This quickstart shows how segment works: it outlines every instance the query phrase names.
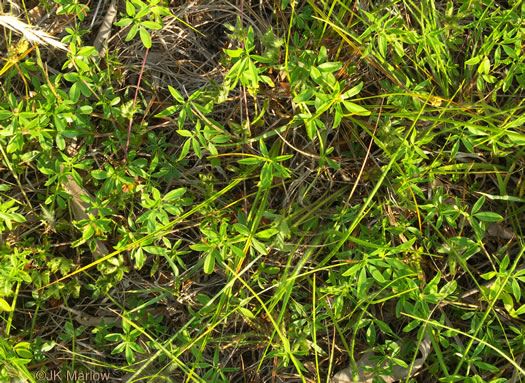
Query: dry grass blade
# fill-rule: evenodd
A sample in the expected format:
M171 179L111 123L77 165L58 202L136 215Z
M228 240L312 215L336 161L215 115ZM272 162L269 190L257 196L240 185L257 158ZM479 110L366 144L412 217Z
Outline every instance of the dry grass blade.
M22 35L29 41L38 44L48 45L62 50L69 51L66 45L60 42L55 38L46 32L39 29L35 27L25 23L13 16L7 15L0 15L0 25L11 30L12 31Z

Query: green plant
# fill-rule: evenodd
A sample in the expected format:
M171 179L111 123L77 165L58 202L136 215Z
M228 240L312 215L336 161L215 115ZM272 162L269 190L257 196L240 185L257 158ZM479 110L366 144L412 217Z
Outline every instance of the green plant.
M39 6L56 13L64 51L43 51L63 47L41 32L41 40L27 37L39 31L4 14L16 11L16 0L3 7L0 24L7 29L0 108L0 304L3 337L0 343L0 380L31 379L29 372L56 360L64 361L60 371L122 370L127 380L236 381L293 379L337 382L340 371L358 380L507 381L522 375L523 258L524 166L523 113L522 2L449 1L442 5L408 0L386 3L348 0L295 2L283 0L270 9L264 2L217 3L203 2L177 7L178 2L127 0L115 24L125 34L108 39L109 52L103 58L87 43L89 22L98 14L76 0L41 1ZM146 50L129 55L137 34ZM95 360L87 349L115 357ZM10 33L27 35L18 43ZM75 315L60 315L62 305Z
M125 41L130 41L139 33L140 38L145 47L149 49L152 45L151 37L148 29L155 30L159 30L163 27L161 16L169 15L169 11L163 6L159 4L161 0L151 0L147 4L139 0L126 0L126 13L128 17L121 18L115 25L121 27L131 26L126 36Z
M104 339L114 342L119 342L115 348L111 352L112 355L124 352L126 360L129 365L133 364L135 360L135 353L137 352L143 354L147 352L141 345L137 343L137 339L141 334L140 330L136 329L132 329L129 321L124 318L122 324L123 333L111 333L106 335Z
M0 200L1 204L0 205L0 234L7 230L13 230L13 223L23 223L26 221L24 216L16 212L20 208L14 205L18 203L15 199L11 199L7 201Z
M64 331L61 335L60 333L59 339L62 341L74 340L74 339L79 337L86 330L85 326L76 326L71 322L69 321L65 323Z
M224 86L230 90L235 88L240 81L242 86L247 88L250 94L255 98L260 83L264 83L271 87L275 86L270 77L262 74L269 67L257 67L256 64L260 63L269 65L269 66L277 64L279 57L278 51L283 41L275 37L270 29L266 35L261 38L262 42L267 48L262 56L252 53L255 49L255 34L253 28L249 27L246 31L242 26L238 17L236 26L226 25L227 28L232 32L230 36L232 40L240 42L241 47L236 49L225 49L224 51L231 60L231 67L224 81Z
M135 221L140 224L145 224L148 232L153 232L162 226L168 224L169 220L169 216L178 216L182 214L184 207L188 206L192 203L191 198L182 198L186 191L185 187L172 190L162 197L158 189L151 187L151 196L150 198L149 193L143 192L141 199L141 206L147 210ZM137 190L140 191L141 187Z
M33 356L29 342L21 342L14 344L9 340L1 339L0 342L0 359L2 362L0 369L0 379L8 381L14 378L22 377L31 382L35 381L32 375L26 367L30 363Z

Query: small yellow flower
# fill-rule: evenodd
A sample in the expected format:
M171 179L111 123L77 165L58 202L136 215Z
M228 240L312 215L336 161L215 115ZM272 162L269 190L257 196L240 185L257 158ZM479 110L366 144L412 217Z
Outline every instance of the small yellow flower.
M20 55L26 52L29 48L29 43L27 40L23 39L21 39L18 43L15 49L15 54Z
M438 97L432 96L429 101L432 106L436 107L440 107L442 103L442 99Z

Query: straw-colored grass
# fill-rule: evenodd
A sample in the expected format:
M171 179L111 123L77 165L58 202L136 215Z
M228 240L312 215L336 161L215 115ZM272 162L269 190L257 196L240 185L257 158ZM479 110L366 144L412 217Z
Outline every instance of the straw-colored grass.
M9 15L0 15L0 25L16 33L24 36L24 38L30 42L37 44L41 44L51 46L55 48L64 50L68 51L67 46L59 41L54 37L48 33L24 22L13 16Z

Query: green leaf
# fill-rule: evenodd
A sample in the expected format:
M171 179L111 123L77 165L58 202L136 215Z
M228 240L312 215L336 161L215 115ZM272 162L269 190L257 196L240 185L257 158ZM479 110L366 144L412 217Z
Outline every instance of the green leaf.
M177 102L181 104L184 103L184 99L182 95L175 89L172 86L168 85L168 88L171 94L175 99Z
M191 138L192 146L195 153L200 160L202 157L202 155L200 145L197 139L193 138Z
M84 226L83 230L82 239L84 241L86 241L95 235L95 231L94 227L90 224Z
M503 128L506 129L522 126L524 123L525 125L525 115L523 115L514 120L509 121L507 124L505 124ZM525 134L521 134L522 138L524 135Z
M369 115L371 112L359 105L352 102L347 101L343 101L344 106L350 113L354 114L365 115Z
M249 158L244 158L237 161L239 164L252 165L261 164L259 163L264 162L264 160L260 158L251 157Z
M126 5L125 6L127 15L131 17L133 17L135 14L135 8L131 2L130 1L126 1Z
M232 81L230 85L231 89L233 89L237 84L238 79L239 79L245 70L247 63L248 59L247 57L243 57L243 58L236 62L231 68L228 74L226 75L225 80L226 81L233 79L235 81Z
M352 266L347 270L342 273L342 276L355 276L357 273L357 271L361 270L363 266L361 263L357 263Z
M212 138L212 142L218 144L222 144L228 142L230 139L231 138L226 135L222 134L218 134L220 135L217 135Z
M79 81L76 83L79 87L81 92L85 97L89 97L91 96L91 92L88 86L87 85L84 81ZM86 63L86 68L88 68L87 65Z
M490 280L496 276L498 272L492 271L480 275L480 277L486 280Z
M379 270L375 267L374 266L370 266L369 265L368 270L374 279L380 283L384 283L385 281L384 277L383 276Z
M202 251L207 251L210 249L210 245L202 243L198 243L196 244L190 245L190 247L192 250L199 251L204 252Z
M135 351L142 354L146 353L146 350L140 345L136 343L132 342L131 344L130 342L130 347Z
M507 268L510 262L508 255L505 255L501 262L499 266L499 270L502 274L503 273L507 270Z
M249 236L250 235L250 231L249 229L246 225L239 223L235 223L233 226L236 231L241 234L245 236Z
M328 57L327 50L327 49L325 46L321 46L318 55L317 62L320 64L325 63Z
M12 115L11 111L7 110L0 110L0 120L4 120L10 118Z
M22 118L27 119L31 119L35 117L36 117L36 113L30 112L20 112L19 116Z
M122 338L121 334L117 333L112 333L105 335L104 339L109 340L111 342L116 342L121 340Z
M238 310L242 315L250 319L254 319L255 317L255 315L249 310L243 307L239 307Z
M478 200L474 205L472 209L471 215L472 214L476 214L480 209L484 203L485 202L485 198L483 195L482 197L478 199Z
M454 280L447 282L445 285L440 288L439 293L441 295L445 297L446 296L453 294L457 287L457 281L455 280Z
M160 200L161 197L160 192L157 188L153 187L152 186L151 193L152 191L152 196L153 200L157 201Z
M224 52L225 53L232 58L236 58L241 56L244 52L244 50L240 48L238 49L233 50L229 49L225 49L223 50Z
M186 140L183 146L180 154L177 160L178 161L180 161L185 158L189 151L191 143L191 139L187 139L189 140Z
M32 359L33 357L33 353L32 353L30 344L27 342L20 342L14 346L14 349L18 356L25 359Z
M276 235L276 234L280 231L274 228L270 228L270 229L263 230L256 233L256 236L261 239L265 240L270 238Z
M324 72L334 72L338 70L342 67L342 63L340 62L326 62L324 63L319 65L318 67L319 71Z
M88 115L92 113L93 111L93 107L89 105L83 105L79 107L79 109L80 113L84 115Z
M92 46L87 46L82 48L77 52L77 56L87 57L89 56L93 56L97 55L97 53L96 49Z
M69 93L71 101L76 102L79 100L80 96L80 89L78 85L78 82L75 82L71 87Z
M56 136L56 140L57 148L64 152L66 145L64 138L61 134L57 134Z
M260 174L261 186L263 189L271 186L273 178L273 174L272 170L273 168L271 163L265 163L262 168Z
M377 40L377 44L380 55L384 58L386 58L387 52L387 41L386 37L384 33L380 33L378 36Z
M141 19L149 13L151 12L150 7L145 4L141 5L137 8L142 8L136 13L135 18L136 19Z
M213 272L215 265L215 257L213 253L213 251L209 251L206 255L204 263L204 271L206 274L210 274Z
M122 352L124 349L126 345L125 343L121 343L115 347L112 351L111 354L114 355Z
M92 177L96 179L101 180L108 178L108 174L107 171L103 170L95 170L91 172Z
M142 26L143 26L150 29L155 30L160 30L162 27L163 26L159 23L158 23L151 21L141 21Z
M135 25L132 26L125 39L126 42L132 40L136 35L138 31L139 27L136 23Z
M315 89L311 87L301 91L295 98L294 96L293 102L295 102L297 104L310 100L315 93Z
M369 345L375 345L376 337L376 333L375 326L372 322L368 328L367 328L365 336L366 336L366 340Z
M482 56L480 55L473 57L465 62L466 65L475 65L481 62Z
M392 360L395 364L404 368L407 368L408 366L408 364L404 361L400 359L396 358L392 358Z
M178 131L177 129L177 133L181 136L186 137L192 137L192 133L188 130L179 129Z
M262 140L259 140L259 146L261 153L265 158L269 158L270 156L270 155L267 148L265 142L264 144L264 140L260 139Z
M316 124L313 122L315 121L305 121L305 126L309 140L313 140L316 134L317 129L316 128Z
M478 73L481 73L488 74L490 70L490 65L491 67L490 61L488 57L485 57L481 63L478 69Z
M124 18L114 23L115 26L124 27L130 25L133 21L133 19L129 18Z
M500 370L500 368L490 364L480 361L474 361L474 365L479 368L483 370L494 372L499 372Z
M339 164L328 157L325 157L325 159L328 165L335 170L339 170L340 167Z
M290 154L288 155L281 155L274 158L275 161L278 162L284 161L293 157L295 155Z
M522 146L525 145L525 134L521 134L510 131L506 131L506 134L510 141L512 141L514 144Z
M1 298L0 299L0 312L6 311L8 312L12 311L11 308L11 307L8 302Z
M349 90L344 93L343 94L341 97L343 99L347 99L359 93L363 86L363 82L361 82L356 86L355 86Z
M156 115L154 116L157 117L163 117L170 116L178 111L181 107L178 105L173 105L169 107L168 107L164 110Z
M256 62L267 64L273 63L271 62L274 61L270 58L265 57L258 55L252 55L254 54L250 55L251 59L255 61Z
M521 289L517 280L516 279L512 279L511 285L512 287L513 294L517 302L519 302L521 298Z
M75 64L79 67L81 73L82 72L88 72L90 69L89 65L83 60L85 59L79 59L75 58L74 60Z
M186 188L179 188L169 192L164 196L163 200L166 201L173 201L183 196L186 191Z
M516 51L509 46L506 45L502 45L503 49L508 56L515 60L518 60L518 56L516 53Z
M360 271L358 278L357 285L357 297L360 299L364 297L366 281L367 280L366 275L366 271L363 267Z
M321 73L319 69L315 67L312 67L310 70L310 75L313 80L317 82L319 82L317 81L322 78Z
M483 92L484 90L485 84L484 80L482 76L478 76L476 80L476 88L479 92Z
M135 261L135 266L137 270L141 270L144 265L147 258L147 257L144 253L145 250L146 252L146 248L145 247L143 252L143 248L139 248L135 251L137 252L132 253L134 257Z
M517 317L521 315L525 314L525 305L523 305L514 312L515 317Z
M497 222L503 220L502 216L496 213L492 212L479 212L474 215L474 216L481 221L488 222Z
M228 246L230 249L234 254L237 258L237 259L241 259L245 257L243 250L242 250L236 246L229 244Z
M258 72L256 67L252 60L248 60L247 65L247 70L242 73L244 79L248 81L246 85L250 86L255 87L258 85Z
M128 362L128 366L129 365L133 364L135 359L133 351L130 347L126 346L125 349L125 353L126 361Z
M265 247L262 243L257 240L253 238L252 239L252 245L255 249L258 252L263 255L267 255L267 252Z
M387 334L394 334L392 330L388 325L388 324L376 318L377 319L374 319L375 324L379 327L380 330Z
M281 271L280 267L274 266L276 267L265 267L264 269L264 273L271 275L275 275L279 273Z
M140 28L140 36L141 40L146 48L151 48L152 44L151 38L150 34L148 30L144 28Z
M511 85L512 85L514 77L514 72L510 71L509 71L504 79L502 88L503 92L507 92Z

